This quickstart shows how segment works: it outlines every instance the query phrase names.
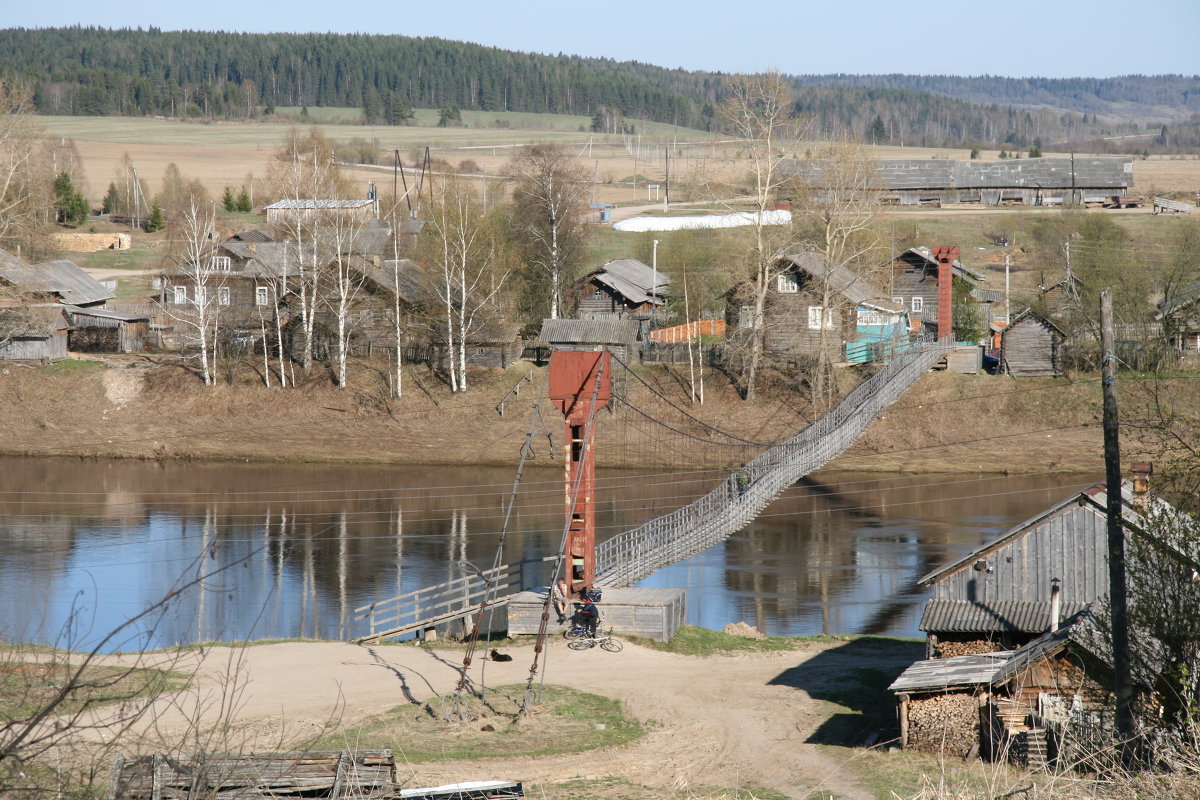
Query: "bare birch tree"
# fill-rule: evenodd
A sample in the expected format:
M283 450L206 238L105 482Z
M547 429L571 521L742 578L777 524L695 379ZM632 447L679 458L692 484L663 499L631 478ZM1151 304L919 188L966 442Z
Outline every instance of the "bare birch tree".
M727 94L718 111L723 127L736 141L736 163L746 169L749 185L749 197L720 200L732 209L750 208L753 223L745 228L749 237L745 266L751 297L749 328L749 355L744 388L746 400L755 398L766 333L765 312L769 291L779 272L778 257L794 240L790 226L770 224L767 212L774 209L785 186L792 182L792 173L784 168L787 147L795 145L808 131L808 122L796 113L790 85L778 71L756 75L736 76L729 81Z
M348 198L350 191L336 160L333 146L318 128L312 128L305 134L294 128L289 130L285 143L276 154L269 168L268 181L274 198L282 200L333 200ZM321 304L321 266L312 227L320 221L317 214L306 215L297 209L297 213L281 215L280 230L285 238L296 243L298 257L294 266L294 275L286 270L281 277L277 295L294 297L298 305L302 342L299 357L302 368L307 371L311 366L313 358L313 334L317 310Z
M500 244L492 221L488 218L475 190L464 181L452 177L442 184L429 210L430 220L423 233L426 257L438 274L435 291L445 316L443 321L448 357L448 368L452 391L466 391L468 384L466 345L469 336L488 320L489 310L496 311L496 302L508 276L499 256Z
M842 312L853 313L854 309L842 307L841 292L850 287L842 285L836 293L830 282L832 267L848 268L863 284L873 284L873 275L883 260L881 248L879 186L876 164L861 144L845 141L825 142L815 149L809 165L807 186L797 191L793 207L794 223L803 242L824 257L828 267L819 283L822 319L819 331L819 344L816 371L812 379L814 405L822 410L833 400L833 367L830 337L838 334L841 327L826 320L838 320Z
M536 275L526 276L533 296L549 299L549 307L543 312L539 303L530 303L537 311L555 319L562 315L564 286L574 277L573 272L580 262L586 234L582 218L586 195L588 175L579 162L555 145L532 145L514 158L508 167L508 173L515 182L513 198L514 212L514 228L520 240L524 261L535 269ZM541 291L548 281L548 291Z
M323 271L327 277L322 283L328 287L323 300L333 314L337 345L335 385L344 389L347 384L347 367L351 335L351 315L365 278L360 270L356 268L355 259L362 259L356 252L356 238L361 228L360 222L349 213L334 211L325 217L322 225L314 230L314 239L318 244L319 263L325 265L318 273Z
M218 269L213 246L215 227L215 207L211 202L205 203L193 197L189 200L179 224L180 250L171 286L174 294L166 298L167 302L164 307L172 317L189 331L188 337L198 346L201 373L205 385L213 385L215 381L215 349L220 302L220 293L224 286L225 273Z
M50 148L34 118L29 92L0 79L0 247L23 251L27 255L45 248L44 233L50 219L53 202L52 190L54 178Z

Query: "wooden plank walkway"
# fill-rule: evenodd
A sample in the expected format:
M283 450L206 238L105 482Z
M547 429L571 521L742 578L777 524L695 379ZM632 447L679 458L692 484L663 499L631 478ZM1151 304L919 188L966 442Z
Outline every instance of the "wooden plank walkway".
M858 439L878 413L896 400L954 347L951 340L919 344L899 355L848 394L839 404L790 438L763 451L704 496L680 509L613 537L597 546L597 583L608 588L630 586L659 569L682 560L721 541L746 526L784 490L838 456ZM522 578L532 564L555 560L554 555L536 562L524 562L524 570L507 565L478 576L471 576L384 600L355 610L357 619L368 618L370 633L356 641L378 641L470 615L494 585L493 604L502 605L521 590L534 585Z

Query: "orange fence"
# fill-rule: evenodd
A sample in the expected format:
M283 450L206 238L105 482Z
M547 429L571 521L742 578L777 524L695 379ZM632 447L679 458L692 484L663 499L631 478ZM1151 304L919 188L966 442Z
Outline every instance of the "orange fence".
M664 344L680 343L695 339L702 335L724 335L726 331L726 322L721 319L714 320L708 319L694 321L686 324L650 331L649 337L652 342Z

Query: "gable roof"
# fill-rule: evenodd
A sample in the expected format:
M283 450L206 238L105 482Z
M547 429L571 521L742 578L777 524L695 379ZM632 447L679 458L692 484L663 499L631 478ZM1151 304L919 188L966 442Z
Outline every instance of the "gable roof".
M825 280L827 273L830 288L842 295L854 305L867 305L894 313L899 313L905 309L896 304L868 280L842 265L834 265L830 267L824 256L814 252L806 252L782 257L781 261L788 262L818 281Z
M607 286L631 302L638 304L652 302L659 305L663 304L662 295L666 294L671 281L662 271L658 271L636 259L626 258L607 262L603 267L591 274L588 278Z
M5 258L0 259L0 278L26 292L42 292L56 295L61 301L77 305L87 305L101 303L114 298L114 294L68 259L60 259L33 264L29 264L4 251Z
M48 339L57 332L71 329L65 314L63 306L40 304L22 306L0 307L0 324L4 327L6 337L14 339Z
M383 261L378 267L368 261L355 264L356 269L370 282L389 292L398 294L400 299L410 304L416 304L434 299L434 295L426 284L427 274L420 265L409 259Z
M906 260L906 256L918 259L926 265L936 267L938 262L933 256L930 248L922 245L909 248L895 258L892 262ZM952 273L973 283L978 283L984 281L984 276L963 264L957 259L952 262Z
M542 341L555 344L632 345L637 339L641 327L636 320L618 319L585 320L567 319L549 319L544 321L539 337Z
M1002 341L1004 336L1022 322L1028 320L1028 322L1038 322L1047 326L1065 338L1066 334L1060 327L1051 320L1046 317L1027 307L1012 318L1008 325L1004 329L1001 333Z

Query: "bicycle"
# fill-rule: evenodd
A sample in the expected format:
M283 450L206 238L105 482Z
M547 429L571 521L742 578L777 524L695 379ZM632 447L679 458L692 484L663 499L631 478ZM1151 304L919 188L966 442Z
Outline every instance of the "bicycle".
M601 649L610 652L620 652L623 648L623 644L620 640L613 636L611 628L604 632L599 631L595 634L591 634L584 628L580 630L569 630L564 632L564 636L568 639L568 648L575 650L586 650L599 645Z

